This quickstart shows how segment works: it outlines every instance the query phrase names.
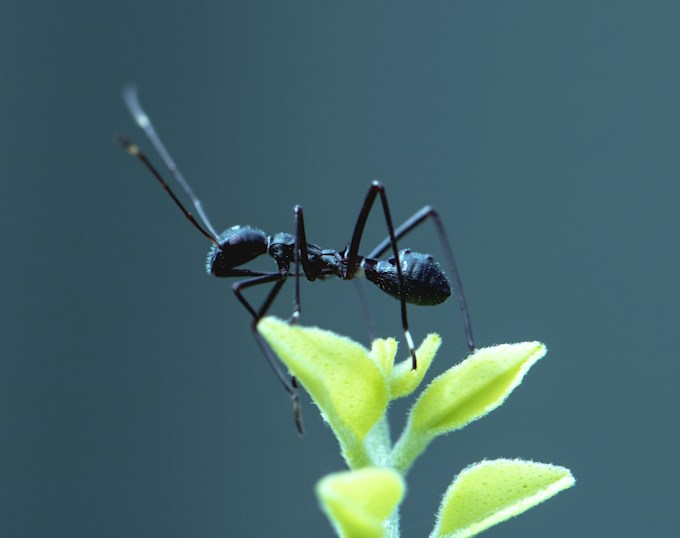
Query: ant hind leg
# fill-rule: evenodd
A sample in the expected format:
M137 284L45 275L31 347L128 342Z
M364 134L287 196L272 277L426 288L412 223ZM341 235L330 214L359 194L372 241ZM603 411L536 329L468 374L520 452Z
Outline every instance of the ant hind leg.
M404 292L404 281L397 243L397 237L393 225L384 186L379 181L373 181L367 194L357 220L350 244L347 250L347 272L345 279L352 279L358 269L358 254L359 246L367 220L376 197L380 197L389 237L388 246L385 250L391 246L395 259L395 264L399 281L400 290L399 297L401 311L402 327L412 360L412 368L417 369L417 359L414 344L409 330Z

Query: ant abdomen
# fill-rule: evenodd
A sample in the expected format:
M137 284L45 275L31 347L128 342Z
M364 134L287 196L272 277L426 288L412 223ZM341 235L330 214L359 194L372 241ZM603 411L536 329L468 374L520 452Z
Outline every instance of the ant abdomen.
M262 230L249 226L233 226L221 234L218 238L219 247L213 245L209 251L206 263L206 271L215 276L233 276L228 272L234 268L244 264L267 252L268 242L268 236Z
M431 255L416 252L406 249L399 252L399 257L403 279L403 292L404 300L408 303L419 305L434 305L442 303L451 295L451 288L447 278L440 266ZM386 260L378 260L364 259L362 263L365 278L379 287L383 291L397 299L401 298L401 290L399 277L394 256Z

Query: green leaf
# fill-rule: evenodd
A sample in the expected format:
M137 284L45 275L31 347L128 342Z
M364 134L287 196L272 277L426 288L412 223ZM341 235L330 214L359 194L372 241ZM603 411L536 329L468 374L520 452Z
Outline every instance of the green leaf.
M385 413L388 405L388 389L385 375L364 347L349 339L324 330L293 325L273 317L265 317L258 324L258 330L282 361L303 385L321 411L323 417L329 423L340 443L343 454L351 468L368 464L363 441L367 433Z
M406 428L395 448L393 454L396 467L404 472L434 437L463 427L501 405L510 393L520 382L530 367L546 353L545 345L538 342L516 343L479 349L465 360L434 379L420 396L411 410Z
M378 338L372 342L370 354L371 357L374 361L381 369L387 378L391 375L393 368L398 345L397 341L393 338L382 339Z
M412 360L410 356L399 364L395 365L389 376L390 395L391 399L397 399L410 395L418 386L427 372L441 344L441 338L436 334L432 333L427 335L424 341L416 351L417 361L417 369L412 369Z
M499 459L474 464L463 470L448 488L442 501L437 518L437 523L429 538L464 538L473 536L496 524L515 516L544 501L561 491L574 485L575 479L567 468L547 464L518 460ZM560 529L556 527L553 535L560 535Z
M395 471L385 468L367 467L359 470L344 472L328 475L317 483L316 491L320 504L339 536L343 538L379 538L385 536L385 522L402 500L405 489L405 484L402 477Z

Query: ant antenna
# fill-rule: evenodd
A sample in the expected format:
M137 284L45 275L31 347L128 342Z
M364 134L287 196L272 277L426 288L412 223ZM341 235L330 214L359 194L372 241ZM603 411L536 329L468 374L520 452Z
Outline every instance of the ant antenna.
M115 134L115 140L131 155L139 159L155 177L166 191L188 220L208 239L221 251L222 248L214 233L210 233L199 224L191 213L187 210L167 184L159 172L140 149L120 134Z
M124 87L123 96L126 104L135 121L138 125L143 130L173 176L193 203L197 213L207 229L212 235L213 242L218 235L208 218L204 210L200 201L191 188L185 179L159 137L149 117L142 108L138 98L137 89L133 84L129 84Z

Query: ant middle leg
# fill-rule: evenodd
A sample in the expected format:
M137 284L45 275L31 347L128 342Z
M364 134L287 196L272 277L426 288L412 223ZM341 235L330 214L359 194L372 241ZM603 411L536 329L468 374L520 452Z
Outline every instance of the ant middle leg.
M373 181L367 194L357 220L351 241L346 251L347 272L344 278L348 280L354 277L359 267L358 260L358 252L360 243L366 223L376 197L380 197L389 237L389 242L393 251L400 289L399 298L401 310L402 327L412 360L412 368L417 369L417 360L415 348L409 329L408 323L404 290L404 281L397 243L397 238L393 225L384 186L379 181Z
M460 309L462 314L467 345L470 351L475 351L475 345L469 311L465 297L462 282L453 253L452 247L438 212L430 206L425 206L414 214L395 230L394 236L398 239L404 236L417 227L429 218L433 221L448 264L451 272L458 298ZM393 241L391 234L381 242L368 256L370 258L378 258L388 250Z
M311 269L309 265L309 260L307 243L304 223L303 208L299 205L294 206L295 224L295 251L294 255L295 271L295 287L293 313L290 319L290 323L295 324L298 322L301 310L300 295L300 265L306 277L311 281Z

